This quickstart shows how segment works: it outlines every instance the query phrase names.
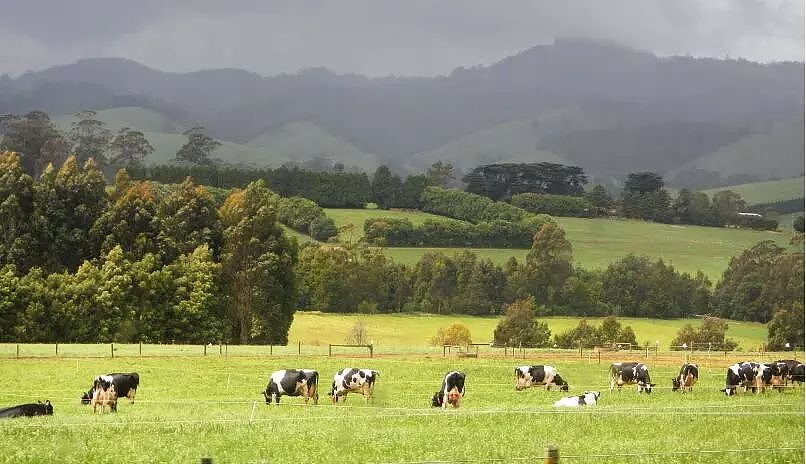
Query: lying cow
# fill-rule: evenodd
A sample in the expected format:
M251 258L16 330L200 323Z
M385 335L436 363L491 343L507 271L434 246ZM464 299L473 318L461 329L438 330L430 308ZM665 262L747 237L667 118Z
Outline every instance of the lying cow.
M110 412L115 412L116 410L118 396L111 376L99 376L95 380L91 398L91 403L94 414L100 407L100 413L104 412L107 406L110 408Z
M744 362L742 363L737 363L728 367L726 377L725 389L719 390L723 392L728 396L735 395L738 387L743 387L745 393L749 388L756 392L756 376L758 364L750 362Z
M548 365L537 365L533 366L520 366L515 368L515 386L516 392L534 386L545 386L547 391L552 386L558 386L561 391L568 391L569 387L567 382L559 375L557 369Z
M273 399L278 406L281 395L292 396L303 396L306 405L311 397L313 398L314 404L318 404L318 372L311 369L287 369L273 372L270 376L268 384L263 394L266 400L266 404L270 404Z
M686 363L681 368L677 377L672 379L672 391L682 390L683 391L693 391L693 387L698 379L698 367L696 364Z
M598 391L586 391L583 395L564 397L554 403L554 407L578 407L592 405L596 405L600 394Z
M334 403L338 402L339 397L343 397L346 402L346 397L349 392L363 394L366 403L371 397L374 385L379 376L379 372L374 370L368 369L344 368L336 373L333 378L332 386L329 395Z
M638 393L645 392L650 395L652 387L656 385L651 383L650 375L647 366L642 363L634 362L626 362L622 363L613 363L610 367L610 392L612 393L614 387L618 386L619 393L623 385L636 384Z
M97 376L94 381L93 386L90 390L83 394L81 401L82 404L90 404L92 399L92 395L95 388L95 384L100 378L104 377L114 385L117 398L127 397L133 405L136 393L139 386L139 375L135 372L132 373L113 373L102 376ZM117 404L115 403L114 411L116 411Z
M461 398L465 395L465 374L457 371L451 371L445 375L440 391L434 394L432 398L432 406L446 409L448 404L455 408L459 407Z
M48 400L44 403L38 402L19 405L0 409L0 418L6 418L27 417L53 415L53 408L50 401Z

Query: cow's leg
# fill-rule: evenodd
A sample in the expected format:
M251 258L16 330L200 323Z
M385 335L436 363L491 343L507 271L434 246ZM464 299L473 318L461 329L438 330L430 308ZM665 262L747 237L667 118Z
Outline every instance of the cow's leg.
M307 386L307 384L303 384L302 387L302 391L304 398L304 403L307 405L309 401L310 390L309 389Z
M313 399L314 405L318 405L318 401L319 397L318 393L318 389L315 385L312 389L312 391L311 395Z
M610 385L610 392L611 394L613 390L615 385L615 379L613 378L611 378Z
M278 393L274 393L274 391L271 395L272 400L275 402L275 405L279 406L280 396Z
M130 401L130 404L133 404L134 402L135 397L136 393L136 389L130 389L128 395L127 395Z

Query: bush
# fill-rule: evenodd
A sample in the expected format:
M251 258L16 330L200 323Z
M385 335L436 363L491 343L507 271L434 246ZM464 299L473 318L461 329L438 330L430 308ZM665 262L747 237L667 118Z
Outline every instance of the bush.
M708 346L720 350L734 350L739 344L733 340L725 338L728 327L727 322L721 319L713 317L704 317L702 326L695 330L691 324L687 324L679 330L676 336L670 344L672 349L679 349L684 343L690 348L702 348Z
M446 189L435 187L429 187L424 190L422 197L423 211L475 223L486 221L499 220L514 222L521 221L529 215L525 210L506 203L493 201L486 197L454 189Z
M535 299L531 297L525 300L517 300L508 306L504 316L499 322L494 332L494 341L496 345L510 346L539 347L548 346L551 334L547 324L538 320L534 317L535 311Z
M460 323L454 323L446 328L440 328L435 336L430 340L431 346L452 345L458 345L465 346L472 343L471 333L467 327Z
M600 345L614 345L618 343L629 343L634 346L638 344L633 329L629 326L622 328L621 323L613 316L609 316L603 320L601 326L597 327L591 325L584 319L579 322L577 327L556 335L554 343L560 348L576 348L580 346L589 347Z
M309 232L311 237L316 240L324 242L328 241L330 238L334 237L338 234L338 230L333 219L325 216L319 216L312 221L309 227Z
M369 343L369 336L366 322L359 319L353 326L345 339L345 344L365 345Z
M559 195L528 193L514 195L511 200L511 204L532 213L540 213L555 216L578 217L593 217L596 212L596 208L586 198L567 195Z
M334 221L326 216L324 210L313 201L299 197L291 197L289 198L281 198L279 202L278 217L278 221L287 226L295 230L309 235L315 239L321 241L326 241L338 233Z

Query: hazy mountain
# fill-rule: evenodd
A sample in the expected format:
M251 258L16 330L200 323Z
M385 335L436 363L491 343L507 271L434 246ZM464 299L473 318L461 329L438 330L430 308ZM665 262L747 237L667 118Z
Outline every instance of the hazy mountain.
M635 168L671 172L718 151L712 159L731 159L730 150L747 150L740 140L758 133L789 139L797 134L770 128L802 121L804 106L804 63L761 64L742 60L695 59L688 57L659 58L650 53L586 40L558 40L552 45L534 47L486 67L458 68L448 76L429 78L370 78L354 75L338 75L319 67L294 74L265 77L247 71L227 69L180 73L161 72L125 59L91 59L22 75L18 79L0 78L0 113L42 109L55 113L69 113L86 108L102 109L136 105L160 113L178 127L202 124L217 138L243 144L287 129L279 140L271 143L287 153L275 153L265 162L309 156L356 155L355 160L378 160L401 170L444 155L463 167L484 160L519 160L566 159L579 164L592 174L617 177ZM790 150L780 156L786 166L768 172L786 171L792 163L803 163L803 152L793 155ZM779 140L767 146L796 146L796 142ZM719 164L710 161L702 165L719 170ZM763 172L746 173L764 179ZM314 134L315 142L308 141L305 134Z

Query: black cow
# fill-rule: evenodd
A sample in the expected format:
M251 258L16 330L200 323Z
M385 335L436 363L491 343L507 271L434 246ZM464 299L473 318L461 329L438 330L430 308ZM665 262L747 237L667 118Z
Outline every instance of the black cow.
M727 370L725 388L719 391L723 392L728 396L735 395L738 387L742 386L745 392L750 388L754 393L756 390L756 376L758 367L758 363L748 362L744 362L729 366Z
M314 404L318 404L318 381L319 375L317 371L310 369L286 369L275 371L270 375L268 385L263 393L267 405L271 403L272 399L279 405L280 397L284 395L289 396L303 396L306 405L311 397L313 398Z
M777 365L780 371L785 384L793 380L792 377L793 372L800 363L800 362L796 360L789 359L787 360L779 360L774 363Z
M133 405L137 388L139 387L139 375L135 372L132 373L113 373L101 376L97 376L94 380L92 388L84 394L81 399L81 404L90 404L95 389L99 381L110 382L114 385L116 394L118 398L127 397ZM111 410L116 411L117 404L115 403Z
M672 379L672 391L676 391L680 389L683 391L687 390L692 392L694 384L698 381L698 367L696 364L686 363L681 368L677 377Z
M432 406L446 409L448 404L452 405L455 409L459 407L461 398L465 393L465 374L457 371L452 371L445 374L440 391L434 394L432 398Z
M777 389L780 393L782 390L783 378L781 370L778 363L765 363L761 364L758 364L756 368L756 392L763 392L767 386L772 386L773 389Z
M613 363L610 367L610 392L612 393L614 387L617 386L620 393L622 385L637 384L637 389L638 393L645 392L650 395L652 387L656 385L651 383L650 375L647 366L642 363L634 362L626 362L622 363Z
M53 408L50 401L48 400L44 403L38 402L19 405L0 409L0 418L6 418L27 417L51 415L53 414Z
M545 386L548 391L552 385L558 386L561 391L568 391L569 387L567 382L559 375L557 369L552 366L546 365L537 365L533 366L520 366L515 368L515 389L518 391L534 386Z

